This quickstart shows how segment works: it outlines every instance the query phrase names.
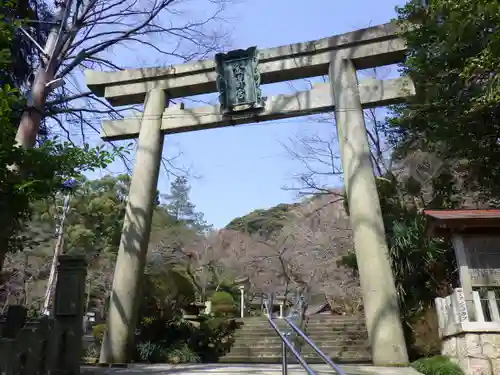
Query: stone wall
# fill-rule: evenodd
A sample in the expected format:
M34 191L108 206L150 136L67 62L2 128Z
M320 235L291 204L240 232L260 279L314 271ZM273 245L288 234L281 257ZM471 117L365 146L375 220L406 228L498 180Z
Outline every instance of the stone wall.
M456 335L443 338L442 354L449 357L461 367L465 374L470 375L500 375L500 332L480 333L482 332L463 332Z

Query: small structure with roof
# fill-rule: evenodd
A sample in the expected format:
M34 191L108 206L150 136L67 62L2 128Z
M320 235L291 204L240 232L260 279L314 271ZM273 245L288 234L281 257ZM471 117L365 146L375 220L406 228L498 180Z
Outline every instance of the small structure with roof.
M445 298L436 298L436 309L438 317L440 335L442 339L442 354L450 357L456 361L467 375L474 373L500 375L500 315L499 311L500 289L500 209L475 210L465 209L461 210L425 210L424 214L428 217L428 231L430 235L450 238L456 257L461 287L454 290L453 294Z

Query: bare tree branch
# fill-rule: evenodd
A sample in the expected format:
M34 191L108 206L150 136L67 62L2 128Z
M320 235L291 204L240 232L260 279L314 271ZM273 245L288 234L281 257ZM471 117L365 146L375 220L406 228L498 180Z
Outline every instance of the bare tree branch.
M121 70L131 63L129 59L117 59L113 52L129 49L136 51L139 47L143 56L158 56L164 66L203 58L217 51L224 51L228 45L228 36L223 29L223 12L232 0L207 0L196 3L197 8L191 8L186 0L74 0L69 12L67 26L61 34L62 39L53 51L54 69L38 77L32 88L32 96L36 98L37 108L43 109L44 113L41 118L30 117L30 113L23 115L22 133L26 138L35 136L42 121L47 124L49 130L56 133L61 131L64 136L76 144L86 140L91 135L97 135L98 124L105 118L119 119L133 111L141 110L141 106L133 106L113 109L107 102L92 95L82 83L84 69ZM45 90L46 82L61 77L67 83L51 92ZM164 159L163 167L171 169L178 156ZM40 60L41 70L45 69L48 62ZM177 167L178 172L183 168Z
M330 131L327 136L323 134L302 135L297 134L289 139L288 143L282 145L291 158L298 163L300 171L293 176L296 184L289 186L284 186L285 190L296 191L298 195L325 194L332 194L336 187L341 186L342 176L342 167L334 116L327 114L326 115L313 117L310 121L329 124ZM372 162L376 175L381 176L391 170L390 159L391 149L385 140L383 122L379 117L376 109L366 109L364 113ZM371 71L372 75L379 78L387 73L376 68Z

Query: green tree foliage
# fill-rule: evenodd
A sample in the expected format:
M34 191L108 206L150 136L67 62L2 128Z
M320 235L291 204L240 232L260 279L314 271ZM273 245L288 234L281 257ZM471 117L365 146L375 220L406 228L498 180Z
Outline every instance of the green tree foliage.
M195 301L196 293L196 289L184 270L176 264L166 264L160 269L146 274L144 288L144 306L142 312L143 315L151 316L160 313L165 317L174 318L179 309L186 308L191 303Z
M94 257L102 255L116 256L120 239L131 177L127 175L120 175L116 177L109 176L96 180L85 180L73 191L70 202L70 209L66 216L64 232L64 240L65 252L72 253L85 254L89 261ZM38 203L35 219L51 221L55 227L56 208L63 205L64 196L58 196L55 200L49 199Z
M88 273L88 293L93 297L101 300L106 299L110 290L113 272L120 241L131 178L127 175L107 176L97 180L85 180L71 193L70 208L66 216L64 231L64 252L71 254L84 254L90 267ZM196 240L201 234L197 232L201 225L191 217L201 217L191 207L189 198L186 194L179 197L183 204L191 210L187 213L187 209L180 209L174 212L183 212L176 217L169 214L169 206L157 205L154 209L148 262L146 270L145 304L151 309L174 311L192 302L195 298L194 285L183 257L172 256L172 248L183 254L192 241ZM62 206L65 195L58 195L55 200L51 198L36 202L34 206L33 227L38 223L47 223L52 228L56 226L57 208ZM181 207L180 203L171 198L172 206ZM51 253L56 240L52 240L48 249Z
M456 261L450 241L440 238L432 238L426 232L426 219L419 208L423 204L416 204L417 197L413 193L420 194L420 189L414 190L408 189L408 181L399 181L390 174L376 180L379 194L390 259L399 301L409 353L413 359L430 353L435 355L439 350L440 341L437 336L437 327L429 327L432 322L423 322L422 317L430 319L429 310L434 314L433 302L436 297L443 297L449 295L454 287L458 287L458 279ZM342 258L340 263L357 271L356 253L352 252ZM425 339L421 341L422 330L427 330ZM344 200L347 212L348 210L347 200Z
M127 174L126 175L108 176L95 180L89 180L83 179L76 189L71 193L70 208L66 215L64 227L64 253L85 255L89 265L87 286L89 297L95 298L104 302L110 290L115 262L118 251L122 230L130 184L130 178ZM50 228L54 228L66 195L61 194L54 197L38 201L33 205L34 213L31 228L43 223L48 224ZM156 207L154 218L163 218L168 215L165 210ZM52 253L55 243L55 239L48 243L48 251L39 250L46 253Z
M203 213L195 211L195 205L190 200L189 196L191 188L186 177L177 177L171 184L170 189L170 193L163 196L163 198L166 202L164 206L167 212L179 223L190 229L191 229L198 233L202 233L211 228L211 226L207 224L203 218Z
M403 67L403 73L411 77L415 83L417 94L410 104L396 108L391 130L393 140L404 156L413 147L436 153L442 159L453 165L473 190L480 189L497 197L500 192L500 144L497 139L500 129L500 79L498 72L500 59L500 2L488 0L431 0L426 8L420 5L421 1L412 0L405 6L398 9L399 19L404 25L411 25L410 21L418 21L418 27L408 27L404 35L408 44L408 58Z
M0 49L6 49L11 57L6 63L6 68L0 70L0 82L7 84L19 89L26 85L33 73L34 67L37 63L39 53L35 45L20 30L13 27L22 24L30 30L30 34L39 45L44 45L49 32L50 24L43 21L51 21L52 17L47 5L44 1L36 0L17 0L15 1L5 1L0 4L0 14L10 21L7 26L10 28L11 42L7 44L3 41L0 42Z
M290 213L296 205L290 204L280 204L267 210L262 209L256 210L242 217L234 219L226 226L226 229L234 230L258 236L267 239L281 230L286 222L290 219Z
M0 271L2 267L6 252L17 250L23 246L23 241L19 235L31 214L31 203L49 196L59 189L63 181L70 177L78 177L85 171L106 166L113 158L114 154L107 152L102 147L92 148L87 146L82 149L54 139L47 142L35 149L25 150L16 146L14 138L16 132L12 122L17 116L15 111L21 99L17 90L13 89L11 85L1 82L0 93L0 222L2 226L0 230ZM8 17L0 14L0 77L6 77L11 59L11 52L10 47L14 40L12 24L5 21ZM2 11L6 10L10 3L2 3ZM20 168L23 173L19 173Z
M167 225L161 229L157 236L159 244L156 249L159 257L163 257L165 262L175 258L175 262L182 265L187 275L191 280L197 291L197 295L203 299L206 288L206 278L207 270L204 263L200 258L201 254L197 253L195 247L204 240L211 226L206 223L201 212L196 211L195 206L191 201L189 196L190 188L188 181L185 177L177 177L171 184L169 193L162 196L164 203L160 206L169 216L162 219ZM153 225L158 228L158 223Z
M212 308L213 312L217 315L224 316L234 316L237 311L235 307L235 302L233 296L229 293L224 291L220 291L213 294L210 299L212 303Z
M404 185L393 178L389 179L382 178L377 180L377 184L390 256L391 264L402 311L410 320L422 313L426 307L433 303L435 297L449 295L451 285L455 284L457 279L455 258L453 250L450 243L440 238L432 238L426 232L426 220L422 213L413 205L408 203L410 194L405 190ZM342 259L343 264L350 267L357 268L355 254L352 253Z

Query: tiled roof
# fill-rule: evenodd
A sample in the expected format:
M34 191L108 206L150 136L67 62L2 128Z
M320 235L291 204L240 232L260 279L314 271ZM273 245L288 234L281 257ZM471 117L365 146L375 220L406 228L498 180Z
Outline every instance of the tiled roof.
M441 220L466 219L500 219L500 209L460 209L456 210L424 210L424 214L435 219Z

